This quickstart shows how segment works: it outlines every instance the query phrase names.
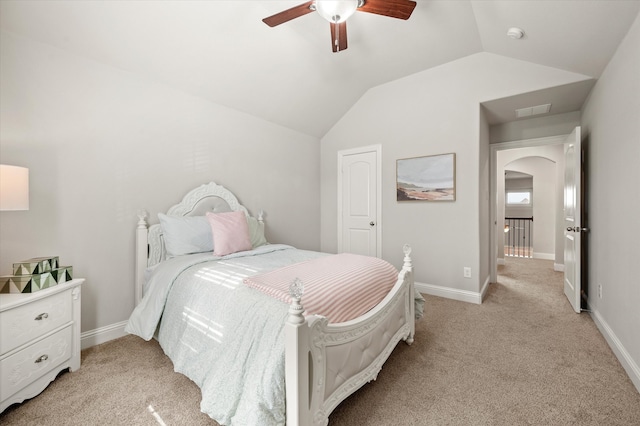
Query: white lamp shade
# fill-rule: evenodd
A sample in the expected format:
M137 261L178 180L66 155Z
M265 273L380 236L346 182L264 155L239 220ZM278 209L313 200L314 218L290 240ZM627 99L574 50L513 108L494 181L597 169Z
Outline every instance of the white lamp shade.
M358 0L316 0L315 4L317 12L324 18L330 22L337 23L342 23L354 13L358 6Z
M29 210L29 169L22 167L7 165L0 165L0 211L21 210Z

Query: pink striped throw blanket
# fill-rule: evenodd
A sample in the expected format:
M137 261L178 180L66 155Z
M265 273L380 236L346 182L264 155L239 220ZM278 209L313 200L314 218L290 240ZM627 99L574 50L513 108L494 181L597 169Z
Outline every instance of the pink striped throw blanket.
M304 283L304 291L301 302L306 311L306 315L317 314L327 317L330 323L344 322L359 317L377 305L388 293L397 281L398 272L392 265L382 259L354 254L343 253L343 254L332 255L294 264L269 272L249 277L243 280L245 284L279 300L290 304L289 286L297 277Z

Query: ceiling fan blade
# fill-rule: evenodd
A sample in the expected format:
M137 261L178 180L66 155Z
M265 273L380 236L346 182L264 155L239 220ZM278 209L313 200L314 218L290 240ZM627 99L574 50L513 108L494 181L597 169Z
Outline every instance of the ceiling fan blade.
M338 52L347 49L347 38L346 21L337 24L335 23L330 23L332 42L332 48L333 52Z
M263 19L262 21L269 26L274 27L281 24L289 21L312 12L315 10L310 8L315 2L312 0L283 11L269 17Z
M365 0L365 4L356 10L390 17L407 20L411 15L416 5L416 2L411 0Z

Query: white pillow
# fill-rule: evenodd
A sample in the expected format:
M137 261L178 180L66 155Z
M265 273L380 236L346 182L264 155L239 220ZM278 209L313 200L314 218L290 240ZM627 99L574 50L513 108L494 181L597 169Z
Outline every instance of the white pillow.
M205 216L169 216L158 212L158 216L163 234L167 255L171 257L188 254L206 252L212 252L214 248L213 238L210 224Z
M249 228L249 232L252 248L254 249L263 245L267 244L264 229L264 223L259 222L256 218L252 217L247 218Z

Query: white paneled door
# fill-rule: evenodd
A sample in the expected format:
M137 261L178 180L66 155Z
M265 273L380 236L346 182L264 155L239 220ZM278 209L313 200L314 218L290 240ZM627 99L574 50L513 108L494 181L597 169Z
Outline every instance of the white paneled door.
M380 191L380 146L373 146L338 152L338 252L344 252L379 257L381 256Z
M582 168L582 156L580 127L576 127L566 140L565 147L565 171L564 194L564 280L564 292L575 312L579 313L581 309L581 234L585 229L581 221L582 184L581 180Z

